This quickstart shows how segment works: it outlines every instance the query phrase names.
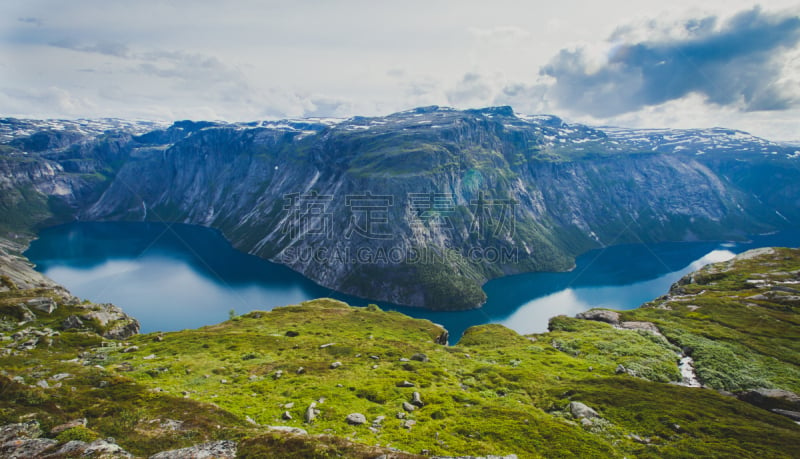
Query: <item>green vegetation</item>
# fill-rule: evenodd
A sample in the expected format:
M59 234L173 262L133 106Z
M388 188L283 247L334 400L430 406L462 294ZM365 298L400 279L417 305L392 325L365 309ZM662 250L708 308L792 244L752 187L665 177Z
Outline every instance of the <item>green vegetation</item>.
M194 330L135 336L122 343L103 339L91 330L68 330L42 338L34 350L20 350L17 342L3 337L4 352L0 358L0 424L36 418L45 432L67 421L86 417L87 427L74 427L52 436L61 442L111 437L130 452L142 455L217 439L237 440L241 457L375 457L391 446L414 455L461 455L516 454L520 457L796 457L800 452L800 427L790 420L709 389L683 387L672 383L681 379L676 362L682 349L693 357L700 377L709 387L732 390L760 387L800 389L797 295L791 291L800 271L800 250L778 249L772 254L712 266L685 278L669 294L637 310L620 312L620 321L654 322L663 336L646 331L614 327L606 323L562 317L552 318L549 332L525 337L497 324L470 328L454 347L435 344L443 330L434 324L371 306L359 309L328 298L237 316L223 323ZM35 310L36 322L19 325L12 312L21 301L40 296L61 297L43 289L0 292L0 313L6 336L30 327L56 329L78 307L63 303L50 315ZM572 401L585 403L600 415L592 420L575 418L568 407ZM309 435L272 431L266 426L285 426L305 429ZM350 413L362 413L368 423L352 426L344 421ZM411 402L418 391L423 405L409 411L402 403ZM312 422L304 420L312 401L319 411Z

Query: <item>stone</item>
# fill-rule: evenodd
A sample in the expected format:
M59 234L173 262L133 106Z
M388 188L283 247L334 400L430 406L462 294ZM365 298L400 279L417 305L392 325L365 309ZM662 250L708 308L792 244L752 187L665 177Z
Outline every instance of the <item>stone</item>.
M332 363L331 363L330 367L331 369L335 369L341 366L342 365L341 362L337 361Z
M304 429L296 427L288 426L265 426L269 430L287 433L294 434L304 435L308 435L308 432Z
M286 420L290 420L293 419L293 418L289 411L284 411L282 414L282 419Z
M424 404L421 399L420 393L416 391L412 393L412 399L411 404L416 405L414 406L420 407L424 406Z
M737 394L737 397L741 400L764 409L771 409L775 408L782 409L787 409L800 411L800 396L793 392L787 390L775 389L759 388L743 392Z
M121 352L126 353L128 353L138 351L140 347L136 346L131 346L126 348Z
M304 374L306 370L305 369L304 367L300 367L296 370L296 374Z
M789 418L795 421L800 422L800 411L793 411L775 408L770 410L772 412Z
M285 333L286 338L287 337L295 337L299 336L300 333L296 331L292 330L290 330Z
M295 405L294 402L290 402L283 405L283 408L288 409L292 409L294 406Z
M577 314L575 318L586 320L600 321L614 325L617 325L619 322L620 314L614 311L607 310L601 309L590 309L590 310Z
M337 343L325 343L327 344L320 345L319 348L322 349L335 345Z
M58 458L65 457L77 457L81 456L88 446L88 443L81 441L73 440L68 442L63 445L55 452L50 455Z
M62 323L62 329L66 330L71 329L82 328L84 325L82 321L79 317L75 315L71 315L66 318Z
M51 435L56 435L66 430L73 428L83 426L84 428L87 424L87 418L79 418L57 426L53 427L50 432Z
M417 353L413 355L412 355L410 359L416 361L424 362L428 362L430 360L429 359L427 355L423 353Z
M398 412L396 415L397 418L400 419L404 419L406 417L406 413L404 412Z
M122 447L116 444L112 438L108 438L106 439L97 440L87 445L87 446L83 453L83 457L122 458L132 458L133 456L122 448Z
M306 408L305 417L305 421L308 423L313 423L316 417L316 402L311 402L307 409Z
M355 425L361 425L366 423L367 422L366 418L363 414L359 413L351 413L346 417L346 421L348 424Z
M45 380L39 380L35 385L43 389L49 389L50 387L49 383Z
M370 358L374 360L380 360L380 357L376 355L370 355Z
M403 402L402 405L404 410L410 412L414 411L416 408L415 406L407 402Z
M38 298L33 298L26 301L26 305L29 307L47 314L51 314L57 307L56 302L52 298L48 297L36 297Z
M237 443L229 440L223 440L221 441L214 441L175 450L161 452L151 456L150 459L208 459L212 458L217 459L235 459L237 452Z
M281 370L277 370L274 375L275 380L276 379L280 379L282 377L283 373L283 371Z
M0 427L0 443L4 443L11 440L19 438L38 438L43 433L38 422L34 420L23 423L10 424Z
M151 354L142 358L144 359L142 360L151 360L156 358L156 356L155 354Z
M58 374L51 376L50 379L54 381L59 381L72 377L72 375L68 373L58 373Z
M376 364L375 364L371 366L371 370L372 368L373 370L378 368L379 366Z
M415 384L406 380L403 381L397 384L397 387L415 387Z
M595 410L580 402L570 402L568 409L573 416L577 418L595 418L600 416Z
M621 364L618 364L615 370L615 373L618 374L622 374L627 373L627 369Z
M39 438L25 438L8 441L0 445L0 457L9 458L39 458L46 452L52 449L58 444L58 440Z
M658 336L662 336L661 332L656 325L650 322L634 321L628 321L619 323L619 328L624 329L648 332Z
M403 424L403 427L407 429L411 429L416 423L416 421L414 420L408 419L410 420L405 420Z

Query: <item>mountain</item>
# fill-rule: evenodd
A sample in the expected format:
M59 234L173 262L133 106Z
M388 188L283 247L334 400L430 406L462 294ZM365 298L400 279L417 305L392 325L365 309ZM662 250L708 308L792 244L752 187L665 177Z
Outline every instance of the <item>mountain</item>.
M480 286L490 278L531 271L571 269L575 256L590 249L621 243L708 239L742 239L747 235L800 224L800 153L795 146L773 143L736 130L634 130L569 124L554 116L521 116L507 106L463 111L433 106L419 108L382 117L357 117L341 120L319 118L246 123L179 121L170 126L117 120L65 122L0 119L1 230L9 234L29 233L39 227L76 218L95 220L153 220L191 223L218 228L238 249L284 264L324 286L361 297L436 309L477 308L486 298Z
M796 458L800 453L800 319L800 249L773 248L757 249L686 275L663 296L629 311L591 310L574 317L552 317L548 332L523 336L498 324L470 327L455 346L442 345L444 330L436 324L374 307L355 307L330 299L319 299L266 311L253 311L216 325L167 333L111 335L99 318L119 311L112 306L79 301L65 290L32 269L12 245L0 245L0 457L85 457L356 458L554 458L678 458L693 457Z

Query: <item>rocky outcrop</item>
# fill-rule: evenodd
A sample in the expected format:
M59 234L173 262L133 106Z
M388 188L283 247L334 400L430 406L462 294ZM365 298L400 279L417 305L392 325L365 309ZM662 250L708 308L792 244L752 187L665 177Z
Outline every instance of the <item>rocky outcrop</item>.
M150 459L235 459L237 450L237 442L224 440L201 444L190 447L158 453L150 456Z
M608 323L614 325L619 324L620 314L614 311L602 309L590 309L590 310L577 314L576 318L580 319L589 320L599 321Z

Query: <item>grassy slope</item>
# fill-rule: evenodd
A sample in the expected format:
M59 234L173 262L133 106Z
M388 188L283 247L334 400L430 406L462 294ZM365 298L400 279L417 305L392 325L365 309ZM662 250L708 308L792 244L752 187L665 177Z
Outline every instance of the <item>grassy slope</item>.
M76 417L87 416L90 431L113 438L134 453L143 454L217 438L242 439L240 455L286 457L369 456L365 445L387 445L418 454L515 454L524 457L796 457L800 452L800 426L787 419L707 389L687 388L664 382L677 379L676 346L690 346L700 375L725 375L705 382L723 389L765 386L798 389L796 306L744 298L769 290L776 280L788 280L800 266L800 250L782 250L765 258L740 261L701 272L669 297L623 314L623 319L655 321L672 343L644 332L616 329L607 324L560 317L551 321L552 332L524 337L496 324L471 328L456 346L448 347L433 343L442 330L432 323L373 308L353 308L332 300L317 300L268 312L254 312L214 326L171 333L138 336L120 346L84 332L65 332L33 351L0 358L0 365L9 374L1 380L0 422L14 422L32 412L47 427ZM566 412L569 401L581 401L596 409L604 419L584 428ZM287 425L305 428L313 437L281 436L246 421L247 415L260 425ZM418 390L425 405L406 416L417 423L408 430L396 415ZM32 388L27 385L61 371L75 375L57 389ZM51 317L40 314L39 322L55 327L70 310L64 305ZM305 423L302 416L310 402L322 400L316 422ZM13 291L0 294L6 306L35 292ZM368 417L367 425L350 426L343 419L355 411ZM185 420L184 428L172 432L153 419ZM618 363L649 379L615 374ZM386 418L373 432L369 426L378 415ZM753 278L774 282L754 289ZM404 360L423 352L430 361ZM10 382L11 376L23 376L26 385ZM414 382L415 388L397 387L402 380ZM130 345L139 346L135 352L121 352ZM704 291L696 297L676 297ZM285 410L293 419L280 419Z

